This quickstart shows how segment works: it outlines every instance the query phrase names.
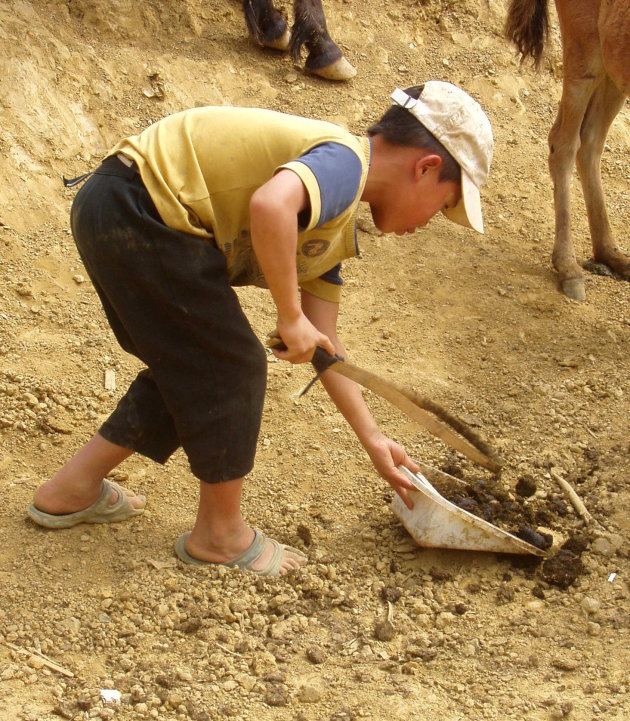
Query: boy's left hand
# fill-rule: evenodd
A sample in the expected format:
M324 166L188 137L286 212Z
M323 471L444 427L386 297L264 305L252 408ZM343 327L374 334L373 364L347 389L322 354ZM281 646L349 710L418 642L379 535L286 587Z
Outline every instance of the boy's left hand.
M414 504L409 495L408 490L414 490L414 486L398 468L399 465L404 465L414 473L420 470L419 466L410 458L403 447L383 434L381 437L370 443L370 447L366 449L377 471L394 489L408 508L412 509Z

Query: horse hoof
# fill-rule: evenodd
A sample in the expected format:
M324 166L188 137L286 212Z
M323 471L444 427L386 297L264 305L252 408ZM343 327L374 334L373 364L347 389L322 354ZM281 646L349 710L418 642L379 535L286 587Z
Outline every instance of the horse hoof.
M287 28L283 35L276 39L271 41L264 41L262 46L272 49L282 51L287 51L289 47L290 41L290 32Z
M584 301L586 297L583 278L571 278L562 282L562 290L565 295L571 299L580 302Z
M357 70L342 56L333 63L325 67L309 70L310 73L318 76L327 80L338 81L346 81L356 76Z

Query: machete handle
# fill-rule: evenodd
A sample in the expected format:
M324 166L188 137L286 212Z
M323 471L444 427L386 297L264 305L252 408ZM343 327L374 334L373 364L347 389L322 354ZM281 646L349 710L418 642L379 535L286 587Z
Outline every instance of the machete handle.
M337 354L333 355L329 354L324 348L318 346L315 351L311 361L316 371L320 374L332 366L335 362L343 362L343 358ZM287 346L281 338L277 336L269 336L266 342L268 347L279 350L287 350Z
M313 356L311 362L319 375L336 363L345 361L342 357L337 354L331 355L322 347L318 346L315 351Z

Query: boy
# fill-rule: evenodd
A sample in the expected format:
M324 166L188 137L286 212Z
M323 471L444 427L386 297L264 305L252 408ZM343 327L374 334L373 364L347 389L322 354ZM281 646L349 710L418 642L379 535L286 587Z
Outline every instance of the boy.
M490 123L478 104L461 89L444 82L433 81L392 94L393 105L362 138L332 124L259 109L224 107L197 108L166 117L138 135L122 140L78 193L71 211L72 230L81 256L120 345L146 365L97 434L48 481L38 488L28 512L33 521L48 528L66 528L82 522L118 521L142 513L146 500L103 478L135 451L163 464L181 444L200 483L200 500L194 528L176 541L176 554L185 562L203 565L220 563L265 575L280 576L304 564L305 556L249 527L240 514L243 479L253 466L266 385L266 353L247 322L231 286L251 284L269 288L277 309L277 334L287 347L273 352L279 358L296 364L310 361L316 347L345 355L336 328L341 281L340 262L357 254L355 225L359 201L369 203L375 225L384 232L411 233L440 211L458 223L483 232L479 189L488 175L493 146ZM418 469L403 448L380 432L365 403L360 390L353 382L332 372L321 376L327 392L350 424L378 470L410 507L409 483L396 466Z

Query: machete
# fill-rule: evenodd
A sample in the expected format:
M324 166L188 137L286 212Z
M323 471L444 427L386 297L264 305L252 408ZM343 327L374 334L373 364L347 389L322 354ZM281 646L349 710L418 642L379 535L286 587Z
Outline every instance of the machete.
M371 372L348 363L339 354L331 355L318 346L311 361L317 374L300 395L304 394L325 371L330 370L346 377L372 391L398 408L435 436L476 463L494 472L499 472L504 462L491 447L475 432L469 426L434 402L411 389L400 386ZM270 337L267 341L267 346L280 350L287 348L279 337Z

